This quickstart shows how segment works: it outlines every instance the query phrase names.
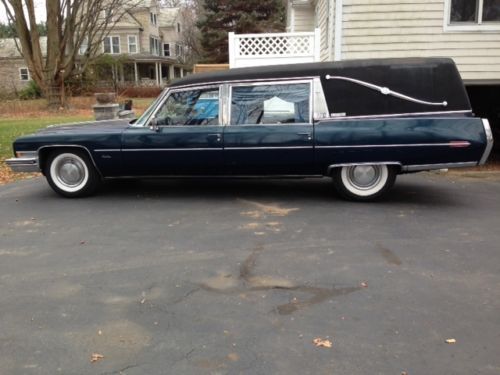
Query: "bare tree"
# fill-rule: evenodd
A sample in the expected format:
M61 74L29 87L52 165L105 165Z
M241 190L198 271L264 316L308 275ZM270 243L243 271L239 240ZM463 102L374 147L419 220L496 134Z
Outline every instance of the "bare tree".
M195 64L200 59L201 55L200 36L200 32L196 24L198 19L199 9L198 5L195 1L183 4L180 9L180 16L183 20L182 42L185 47L185 62L189 64Z
M64 107L64 81L72 75L83 72L94 57L100 54L103 41L117 22L128 12L133 8L140 6L140 0L45 0L47 19L47 40L46 51L42 50L35 12L34 0L0 0L5 9L10 23L14 26L17 33L16 43L31 73L31 77L40 87L44 95L48 99L49 107L56 108ZM81 56L78 52L84 52Z

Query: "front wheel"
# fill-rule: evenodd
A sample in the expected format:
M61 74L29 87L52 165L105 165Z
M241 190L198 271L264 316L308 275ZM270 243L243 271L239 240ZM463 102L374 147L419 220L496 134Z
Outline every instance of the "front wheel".
M336 168L333 172L332 178L336 189L342 197L352 200L363 201L372 200L382 195L393 186L396 176L396 171L394 166L372 164L372 165L364 164L362 165L355 165Z
M62 196L69 197L80 197L90 195L96 190L100 183L100 178L97 172L86 153L80 150L63 150L59 151L55 151L49 155L44 171L48 182L52 189Z

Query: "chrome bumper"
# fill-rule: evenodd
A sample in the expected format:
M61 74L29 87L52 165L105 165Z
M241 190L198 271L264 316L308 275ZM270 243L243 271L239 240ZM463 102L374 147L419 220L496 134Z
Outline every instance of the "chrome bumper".
M41 172L38 163L38 157L29 158L12 158L5 161L8 166L15 172Z
M485 164L492 149L493 145L493 136L489 122L487 119L482 119L483 126L485 131L486 140L487 142L485 150L479 162L479 166Z

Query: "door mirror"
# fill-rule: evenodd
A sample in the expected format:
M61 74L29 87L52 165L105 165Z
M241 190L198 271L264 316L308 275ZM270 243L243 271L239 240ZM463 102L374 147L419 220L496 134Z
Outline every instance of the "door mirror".
M152 117L149 123L149 128L154 131L158 132L159 130L158 121L156 117Z

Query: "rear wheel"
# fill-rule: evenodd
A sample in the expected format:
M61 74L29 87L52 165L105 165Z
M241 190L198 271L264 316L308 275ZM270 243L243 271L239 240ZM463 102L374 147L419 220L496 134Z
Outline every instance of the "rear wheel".
M396 176L396 172L395 167L386 165L367 164L359 165L346 166L335 169L332 176L335 188L342 197L352 200L363 201L372 200L382 195L393 186Z
M90 195L96 190L100 183L100 178L95 168L86 153L80 150L60 150L50 153L44 169L45 175L50 186L59 194L66 197L80 197Z

